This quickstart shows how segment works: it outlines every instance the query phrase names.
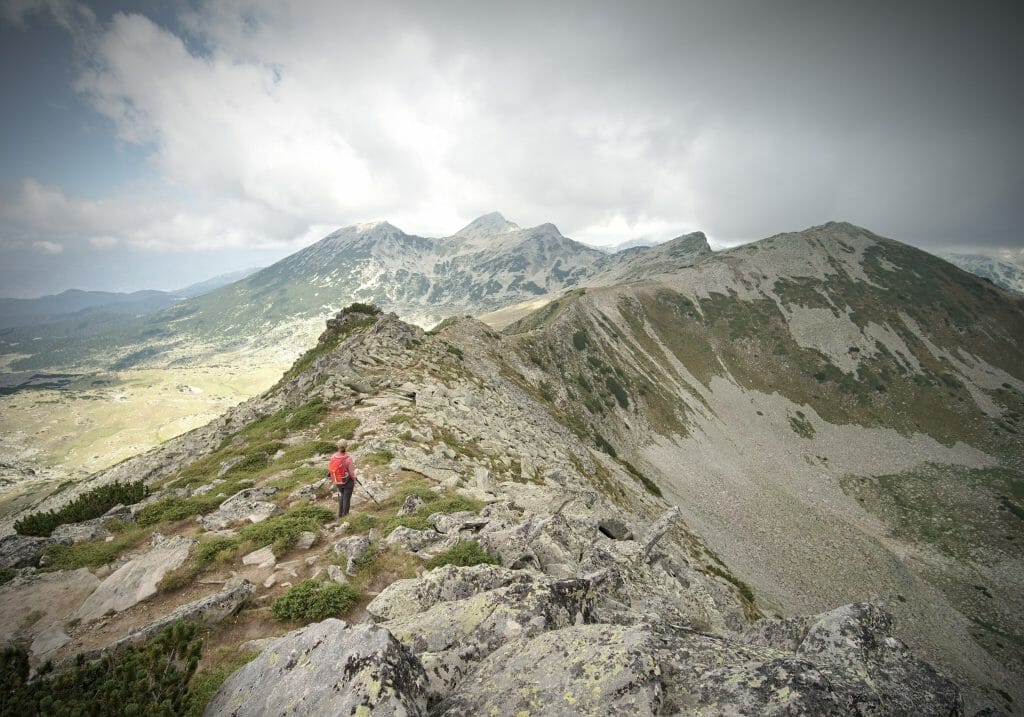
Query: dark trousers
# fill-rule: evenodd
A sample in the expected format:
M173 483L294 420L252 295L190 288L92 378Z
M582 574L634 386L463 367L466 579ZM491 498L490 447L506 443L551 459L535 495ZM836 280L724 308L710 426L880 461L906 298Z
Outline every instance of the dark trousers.
M354 488L354 480L349 480L343 484L335 484L338 493L339 511L339 517L344 517L349 513L351 498Z

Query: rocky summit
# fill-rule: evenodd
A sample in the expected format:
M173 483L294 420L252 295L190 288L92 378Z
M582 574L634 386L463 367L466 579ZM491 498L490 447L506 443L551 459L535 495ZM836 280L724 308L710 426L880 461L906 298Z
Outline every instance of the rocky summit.
M25 676L9 689L21 701L76 675L78 655L116 667L143 649L159 657L173 640L166 628L182 619L202 625L203 649L168 696L181 714L573 715L942 715L1011 713L1021 701L1021 457L1018 423L1024 403L1024 306L1020 300L937 259L848 224L831 224L709 256L700 234L637 253L593 286L571 290L500 332L470 317L448 319L429 332L369 305L353 304L330 319L318 340L271 389L204 426L52 495L0 524L2 638L21 646ZM359 476L351 515L341 519L323 470L339 439L349 440ZM458 239L468 245L499 230L513 243L521 230L492 215ZM115 505L117 490L98 488L141 481L147 495Z

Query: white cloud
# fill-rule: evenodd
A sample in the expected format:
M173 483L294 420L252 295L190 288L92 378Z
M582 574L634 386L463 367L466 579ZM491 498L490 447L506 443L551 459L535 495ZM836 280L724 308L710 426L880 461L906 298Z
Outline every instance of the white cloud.
M59 243L48 241L37 241L32 243L32 248L42 253L53 255L62 253L64 250L64 246Z
M600 3L496 6L395 3L367 5L320 0L208 0L181 15L178 35L138 13L120 13L99 23L88 9L69 0L8 0L4 13L17 22L42 9L71 31L83 59L75 87L115 127L119 141L145 149L154 177L99 199L82 199L30 180L0 204L5 236L52 241L79 241L94 248L192 249L306 244L339 225L386 218L409 232L443 236L486 211L497 210L524 226L553 220L569 236L601 244L643 237L662 239L699 228L726 244L834 219L848 219L908 239L936 229L955 233L950 215L967 227L1014 204L1020 164L972 146L955 154L947 147L989 130L960 115L934 87L933 63L900 63L902 74L877 82L889 59L884 52L862 53L859 15L836 27L826 52L805 46L814 24L800 13L764 32L731 32L752 23L749 12L669 3L642 14ZM874 29L899 35L904 20L916 28L917 17L900 18Z

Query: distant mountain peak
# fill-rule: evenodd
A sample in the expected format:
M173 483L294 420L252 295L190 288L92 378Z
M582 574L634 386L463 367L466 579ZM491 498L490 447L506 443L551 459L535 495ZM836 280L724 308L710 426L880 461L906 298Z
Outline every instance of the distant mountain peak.
M516 231L521 228L514 223L507 221L501 213L497 212L491 212L477 218L457 232L454 236L461 237L474 237L486 234L491 235L498 233L504 233Z

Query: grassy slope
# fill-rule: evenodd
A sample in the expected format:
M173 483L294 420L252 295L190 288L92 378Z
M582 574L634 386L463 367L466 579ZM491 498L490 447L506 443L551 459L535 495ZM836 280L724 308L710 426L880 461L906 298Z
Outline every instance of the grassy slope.
M697 525L741 536L735 490L765 496L760 510L777 511L775 529L799 534L820 523L822 544L805 559L829 561L828 544L839 545L833 558L856 554L862 542L877 554L863 574L850 565L846 595L871 598L871 580L891 586L924 579L921 591L936 589L972 623L971 636L1001 663L1024 665L1021 625L1012 607L1024 585L1019 574L996 567L1024 558L1023 545L1009 536L1020 530L1019 497L1024 405L1024 303L930 255L894 242L872 238L860 261L864 277L856 275L842 259L856 250L842 239L845 228L832 240L827 233L797 239L828 258L828 276L765 276L757 266L768 257L718 255L669 283L648 283L572 295L508 328L524 361L537 373L530 380L533 392L585 440L635 465L692 510L705 497L691 491L721 491ZM845 371L821 351L800 345L791 331L794 306L830 311L836 323L853 321L856 333L872 324L887 327L903 341L910 356L880 342L856 358L856 371ZM887 451L922 445L923 434L955 456L959 445L971 445L1004 466L985 470L956 467L912 470L864 482L850 453L860 449L864 465L879 465ZM870 532L876 518L889 528L888 540L921 552L928 568L911 570L882 550ZM727 553L730 564L801 560L793 554L774 555L751 531L746 544ZM842 490L859 498L862 511L846 530L825 516L823 504L844 500ZM733 383L760 406L739 420L716 381ZM927 625L922 591L916 613L904 619L911 631L936 632ZM802 483L786 476L744 474L756 464L807 476ZM832 479L818 490L833 497L818 501L802 497L821 473ZM955 647L932 642L942 662L956 662ZM759 437L779 437L764 461ZM776 423L768 406L790 406ZM712 444L710 436L729 418L719 431L733 436ZM859 438L841 446L843 431ZM964 369L977 363L988 376ZM956 561L950 570L939 568L948 557ZM909 597L892 588L896 603ZM672 445L693 446L673 453ZM812 577L804 589L817 590ZM688 289L688 278L702 290Z

